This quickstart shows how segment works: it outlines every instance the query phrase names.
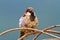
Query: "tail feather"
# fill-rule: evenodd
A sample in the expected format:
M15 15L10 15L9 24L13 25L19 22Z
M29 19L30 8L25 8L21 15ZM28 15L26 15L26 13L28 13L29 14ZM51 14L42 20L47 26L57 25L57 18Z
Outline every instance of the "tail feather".
M25 34L22 30L20 34L20 35L19 39L17 40L22 40L24 39L20 39L20 37L21 37Z

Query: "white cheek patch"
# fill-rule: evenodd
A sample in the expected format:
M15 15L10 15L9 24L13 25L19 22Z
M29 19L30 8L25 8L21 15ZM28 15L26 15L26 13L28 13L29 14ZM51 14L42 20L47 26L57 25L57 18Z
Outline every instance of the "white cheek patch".
M27 12L26 16L27 15L31 15L31 13Z

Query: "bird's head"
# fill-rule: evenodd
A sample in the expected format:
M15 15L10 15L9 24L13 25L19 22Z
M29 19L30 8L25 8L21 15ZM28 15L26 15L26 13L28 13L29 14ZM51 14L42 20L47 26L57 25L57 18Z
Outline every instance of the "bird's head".
M32 7L28 7L26 10L26 14L27 13L30 15L34 16L34 9Z
M33 21L34 21L35 17L34 9L32 7L28 7L26 10L26 15L29 15L30 16L30 20Z

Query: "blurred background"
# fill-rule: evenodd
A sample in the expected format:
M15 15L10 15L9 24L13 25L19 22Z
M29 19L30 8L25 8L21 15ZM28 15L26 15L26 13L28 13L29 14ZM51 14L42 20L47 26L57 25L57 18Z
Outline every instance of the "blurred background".
M19 24L19 19L25 11L27 7L33 7L38 18L39 22L38 27L37 25L37 29L39 29L40 30L49 26L60 24L60 0L0 0L0 33L4 31L9 29L18 27L19 26L18 22ZM10 32L0 37L0 40L17 40L19 38L20 32L21 31L13 31L15 32ZM43 34L37 38L37 40L41 40L47 38L51 38L51 37L44 34ZM24 39L27 40L33 40L31 39L35 36L34 35L30 35L32 36L28 36L28 37ZM53 30L57 30L60 31L60 28L56 28ZM60 35L56 34L54 35L60 36Z

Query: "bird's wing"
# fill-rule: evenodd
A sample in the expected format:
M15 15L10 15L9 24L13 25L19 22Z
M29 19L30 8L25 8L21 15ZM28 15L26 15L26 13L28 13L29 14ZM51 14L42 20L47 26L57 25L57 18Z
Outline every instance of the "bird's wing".
M38 20L36 16L35 19L36 24L38 24Z
M25 24L25 17L21 17L19 20L19 27L23 27Z

